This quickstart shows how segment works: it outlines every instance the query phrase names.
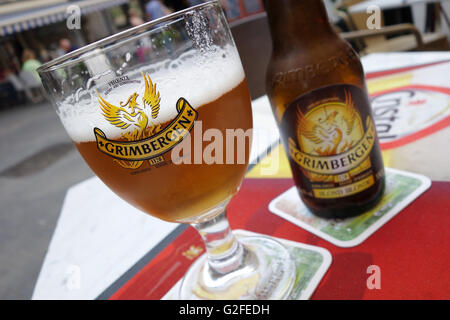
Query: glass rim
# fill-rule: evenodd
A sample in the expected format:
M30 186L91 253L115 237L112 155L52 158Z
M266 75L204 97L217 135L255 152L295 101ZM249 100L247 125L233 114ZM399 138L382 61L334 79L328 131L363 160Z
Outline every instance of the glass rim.
M143 30L150 30L155 26L164 22L171 21L192 11L196 11L205 7L214 6L220 6L219 0L211 0L204 3L190 7L144 23L140 25L127 29L91 43L63 55L43 64L37 68L37 72L41 74L59 69L60 67L64 67L78 62L87 57L82 57L83 54L93 51L97 48L113 43L118 40L121 40L133 35L139 34Z

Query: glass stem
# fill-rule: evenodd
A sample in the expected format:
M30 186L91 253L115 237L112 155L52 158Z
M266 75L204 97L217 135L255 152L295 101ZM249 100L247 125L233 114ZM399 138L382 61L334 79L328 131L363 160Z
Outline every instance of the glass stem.
M210 268L213 273L226 274L239 269L242 265L244 258L244 246L236 239L231 230L226 215L226 210L224 210L212 219L192 225L200 234L204 241L206 248L208 259L208 263Z

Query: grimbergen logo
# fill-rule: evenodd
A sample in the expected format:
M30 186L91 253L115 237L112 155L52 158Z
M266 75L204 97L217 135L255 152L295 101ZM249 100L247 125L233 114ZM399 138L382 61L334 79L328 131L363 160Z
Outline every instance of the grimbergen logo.
M328 156L319 156L307 154L298 150L296 143L292 138L289 138L289 154L296 162L301 167L308 171L323 174L337 174L344 173L357 167L369 156L375 140L375 128L371 119L367 117L366 122L368 129L363 138L350 149L342 153Z
M156 84L153 84L148 74L142 74L145 82L145 89L140 105L139 100L139 95L136 91L124 102L120 101L120 107L112 104L107 101L98 93L100 106L104 118L112 125L123 130L122 140L114 140L108 139L105 133L99 128L94 128L94 132L98 149L105 154L112 157L120 166L130 169L136 169L140 167L146 159L152 164L165 161L162 156L177 145L190 131L194 127L194 123L198 116L197 111L183 98L177 99L176 108L178 114L165 128L161 128L161 125L150 125L148 115L155 119L158 115L160 107L160 98L159 93L156 89Z
M93 128L98 150L111 157L121 167L134 170L140 168L145 161L158 167L167 163L164 154L171 150L171 163L175 165L188 164L246 164L252 137L252 129L228 128L221 130L217 128L209 128L203 132L202 121L198 121L198 113L185 98L179 98L176 103L176 117L167 124L155 121L155 125L150 119L157 119L160 108L160 95L148 74L142 74L145 86L144 92L141 99L138 92L133 92L126 100L120 101L118 106L109 102L98 93L98 100L103 117L114 127L121 129L120 138L107 136L108 131L97 127ZM139 82L124 76L109 82L110 87L106 93L125 84L133 84Z
M362 90L354 86L344 84L321 88L301 96L290 105L283 120L288 131L287 138L285 144L288 154L294 165L298 166L303 176L309 181L303 192L317 198L339 198L357 193L372 186L375 182L370 157L376 141L376 129L370 114L363 114L358 111L357 104L366 104L368 101ZM290 127L290 119L294 119Z

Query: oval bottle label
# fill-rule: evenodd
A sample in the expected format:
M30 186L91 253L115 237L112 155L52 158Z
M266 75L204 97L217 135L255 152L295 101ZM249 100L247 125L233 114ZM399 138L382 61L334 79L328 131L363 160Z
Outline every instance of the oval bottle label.
M301 172L300 177L294 175L298 183L300 191L312 197L326 199L338 198L353 195L367 189L374 184L377 178L375 165L382 168L382 162L376 135L375 127L370 110L370 105L366 94L358 87L346 84L340 84L317 89L299 97L288 106L281 122L284 144L290 158L291 166Z

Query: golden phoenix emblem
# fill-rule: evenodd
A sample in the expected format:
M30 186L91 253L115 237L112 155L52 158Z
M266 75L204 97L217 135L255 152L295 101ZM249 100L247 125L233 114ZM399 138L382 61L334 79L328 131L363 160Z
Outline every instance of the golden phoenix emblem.
M160 95L156 88L156 84L153 84L149 75L142 73L145 85L145 90L141 102L141 106L138 101L139 94L135 92L131 94L125 102L120 101L120 107L113 105L107 101L97 92L101 110L104 117L109 123L116 127L126 131L122 134L122 138L126 141L137 141L147 138L161 130L161 124L149 124L149 114L153 119L157 118L160 108ZM114 159L118 164L125 168L136 169L142 165L143 161L132 161L120 160Z
M335 101L324 103L313 108L304 115L298 108L297 115L297 140L301 150L307 154L326 157L340 154L352 148L364 135L364 130L363 123L351 97L350 93L345 91L345 101ZM315 174L309 173L311 180L318 181L330 181L335 179L331 176ZM368 166L365 163L364 167Z
M335 155L343 152L351 148L355 142L359 140L363 136L364 132L361 119L348 92L346 92L346 102L334 102L326 103L314 108L305 115L299 109L297 113L298 126L297 127L297 139L302 150L307 153L323 156Z

